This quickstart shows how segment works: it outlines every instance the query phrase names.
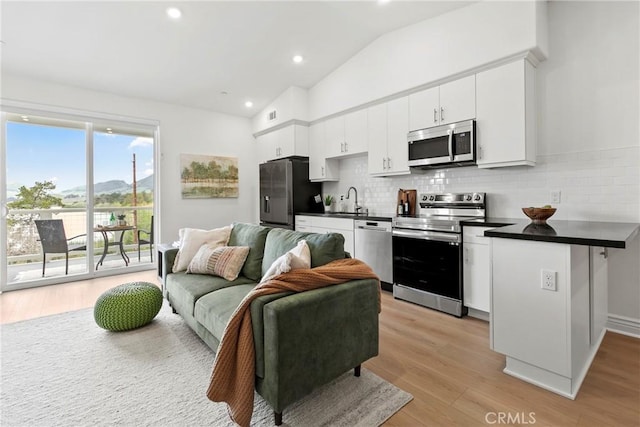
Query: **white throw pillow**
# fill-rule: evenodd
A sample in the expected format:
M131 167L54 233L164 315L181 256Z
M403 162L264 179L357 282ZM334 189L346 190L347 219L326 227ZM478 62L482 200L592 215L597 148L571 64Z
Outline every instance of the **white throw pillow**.
M292 249L274 261L273 263L264 275L260 282L261 283L265 282L278 275L293 270L311 267L311 254L307 243L304 239L298 242L297 246Z
M232 226L226 226L218 229L207 230L188 228L181 229L179 232L180 238L180 246L173 265L173 272L177 272L186 270L193 258L201 247L205 244L216 247L221 246L226 246L230 236Z

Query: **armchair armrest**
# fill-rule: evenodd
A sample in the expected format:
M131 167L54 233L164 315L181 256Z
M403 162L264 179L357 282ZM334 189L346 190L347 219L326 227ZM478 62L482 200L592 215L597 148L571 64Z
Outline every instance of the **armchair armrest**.
M377 355L379 335L378 325L379 283L369 278L281 297L266 304L263 311L264 333L264 378L256 377L256 389L269 402L276 412L280 412L286 407L319 386L329 382L348 370Z

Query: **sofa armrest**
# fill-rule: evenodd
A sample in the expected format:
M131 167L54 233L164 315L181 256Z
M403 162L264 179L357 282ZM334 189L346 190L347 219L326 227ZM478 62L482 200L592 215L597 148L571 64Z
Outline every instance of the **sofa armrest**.
M294 294L274 300L265 305L263 313L264 329L264 378L256 378L256 389L270 404L276 412L281 412L284 408L307 394L317 387L327 383L378 354L378 332L379 282L371 279L355 280L342 284Z
M166 281L167 275L172 273L172 271L176 256L178 252L178 248L171 248L160 251L162 255L161 270L161 275L162 279L163 289L166 289Z

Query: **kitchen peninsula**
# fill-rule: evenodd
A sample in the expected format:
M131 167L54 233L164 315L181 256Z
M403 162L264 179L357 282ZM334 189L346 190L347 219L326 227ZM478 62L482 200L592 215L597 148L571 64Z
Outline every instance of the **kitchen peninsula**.
M607 248L625 248L638 233L640 225L631 223L589 222L585 221L551 221L547 224L534 224L524 220L515 224L485 231L484 235L491 238L491 349L506 356L506 373L571 399L575 398L604 336L608 313L607 290Z

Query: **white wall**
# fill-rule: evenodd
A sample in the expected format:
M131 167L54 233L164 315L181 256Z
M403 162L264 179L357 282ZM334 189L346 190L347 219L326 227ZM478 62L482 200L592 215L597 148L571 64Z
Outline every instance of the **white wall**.
M550 2L548 6L549 58L538 66L536 95L538 100L538 157L536 166L485 170L472 167L445 169L396 178L373 178L368 176L366 156L341 161L340 182L323 184L323 193L342 195L351 184L358 188L360 201L375 214L393 214L397 190L414 188L421 192L483 191L488 193L488 209L491 216L523 218L520 207L550 203L550 191L562 191L562 200L553 219L640 222L640 108L639 104L640 52L640 4L636 2ZM625 250L612 250L609 260L609 313L640 322L640 236Z
M308 121L308 97L307 90L295 86L291 86L277 98L261 111L252 118L252 123L254 134L282 124L288 121L295 119L303 121ZM272 120L268 120L268 113L276 110L276 119Z
M182 227L214 228L236 221L257 222L258 172L255 141L251 134L251 124L249 119L207 111L125 97L26 79L2 73L2 99L19 101L100 113L155 120L160 123L159 160L155 167L160 179L156 194L160 202L159 221L161 228L159 242L171 242L177 239L178 229ZM180 153L214 155L238 157L239 167L239 197L230 199L181 199L179 157Z
M545 29L546 2L532 1L483 1L386 34L377 39L309 90L309 119L314 120L398 93L459 74L515 54L532 50L541 60L546 56L547 40Z

